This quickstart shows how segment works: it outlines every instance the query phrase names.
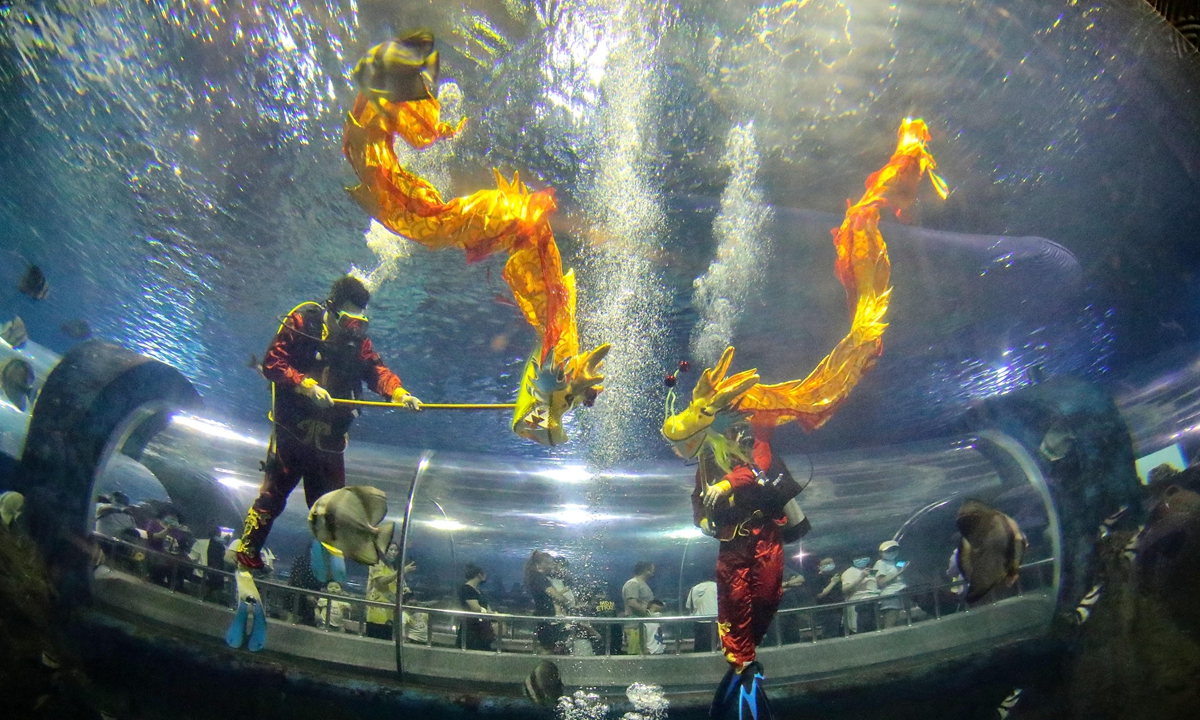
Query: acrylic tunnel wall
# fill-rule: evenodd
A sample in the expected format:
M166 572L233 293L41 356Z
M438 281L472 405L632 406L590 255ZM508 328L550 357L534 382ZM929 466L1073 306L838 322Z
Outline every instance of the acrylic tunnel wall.
M414 593L404 603L404 617L421 616L421 630L398 623L388 637L371 637L365 624L367 569L349 561L342 595L329 595L324 588L304 594L294 573L308 571L312 540L298 494L276 523L268 544L274 570L260 583L270 619L269 654L285 661L315 661L370 675L399 673L406 682L483 688L518 685L538 661L552 654L539 635L549 623L571 634L565 653L554 656L567 686L619 690L636 681L660 684L682 703L703 702L723 669L714 645L704 647L704 626L685 607L690 589L713 575L718 543L692 526L690 497L694 469L669 461L640 464L626 471L598 473L578 464L431 451L419 453L368 443L352 443L346 453L348 482L384 489L405 564L416 563L403 579ZM776 666L775 681L784 692L798 691L815 678L860 682L873 666L897 660L939 660L986 655L996 647L1046 636L1056 608L1061 549L1058 514L1037 463L1021 443L995 430L939 440L863 450L788 455L785 460L805 489L800 500L814 527L806 539L786 547L787 576L806 575L807 584L790 590L760 653ZM92 584L98 604L190 636L221 637L233 612L224 550L208 551L240 530L241 516L257 494L267 439L264 428L239 428L195 415L177 414L136 459L115 454L97 475L95 495L124 494L137 515L161 515L169 507L190 532L189 561L170 568L152 553L137 554L135 537L111 538L112 530L98 520L99 541L112 556ZM1019 583L988 604L965 611L947 566L958 543L954 514L967 498L984 501L1015 519L1031 542ZM907 575L902 622L889 630L878 624L879 603L860 606L856 631L846 629L846 607L817 609L818 561L832 556L840 573L858 555L877 559L881 541L899 539ZM664 646L661 654L629 652L620 590L642 560L656 564L650 586L665 605L656 628ZM567 560L566 576L578 602L556 621L538 618L523 581L525 563L535 549ZM460 627L471 619L456 596L471 563L488 573L481 589L497 619L494 644L486 650L465 649Z

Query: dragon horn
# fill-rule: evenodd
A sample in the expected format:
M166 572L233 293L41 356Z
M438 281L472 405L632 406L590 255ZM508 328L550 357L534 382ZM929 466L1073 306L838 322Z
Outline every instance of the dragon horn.
M719 386L724 379L733 358L734 347L728 346L714 368L705 369L693 390L693 400L698 400L710 398L716 393Z
M722 381L718 387L717 392L710 405L720 408L729 406L738 400L748 390L759 381L760 377L755 369L751 369L737 374Z

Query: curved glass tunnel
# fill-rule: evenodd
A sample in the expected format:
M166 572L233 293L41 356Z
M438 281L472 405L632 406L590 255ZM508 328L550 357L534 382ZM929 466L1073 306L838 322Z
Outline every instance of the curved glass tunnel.
M417 565L404 579L414 592L402 611L425 616L426 629L414 638L409 627L389 640L364 636L366 568L348 562L346 597L288 586L299 557L306 566L312 543L303 502L291 502L269 538L274 570L264 583L273 653L373 672L401 669L407 681L443 684L461 680L517 685L545 653L535 635L547 622L573 628L574 655L557 659L566 685L619 691L635 681L658 684L683 701L721 679L710 647L713 616L693 616L684 605L690 588L713 577L717 546L690 523L693 470L676 463L645 464L630 472L595 473L580 465L435 452L413 453L367 443L353 443L346 453L348 482L385 489L405 562ZM775 684L798 691L809 679L859 675L882 659L912 661L989 653L993 646L1045 636L1055 611L1061 555L1058 516L1036 463L1017 442L987 433L942 441L785 458L807 485L801 498L814 532L788 551L789 575L802 574L815 586L818 560L832 556L842 572L858 556L878 557L877 545L896 536L909 569L901 625L884 632L876 617L882 601L875 597L856 607L856 634L846 627L847 608L816 605L814 587L793 589L761 652L776 665ZM256 494L267 437L262 429L239 429L195 415L180 414L145 447L138 460L117 453L97 475L96 493L123 492L134 507L170 503L199 542L191 548L191 565L144 551L136 563L118 537L101 541L113 556L112 567L93 582L97 602L193 633L220 638L229 623L231 583L226 562L208 563L207 544L228 539ZM965 612L948 569L958 542L954 514L967 498L985 501L1017 520L1030 542L1019 584L994 603ZM630 623L602 605L607 600L619 611L621 587L641 560L656 564L652 587L666 606L656 624L664 644L662 656L625 653L619 632ZM568 561L570 580L580 602L576 614L556 620L537 618L523 584L523 566L533 550L544 550ZM501 621L495 651L464 650L456 627L467 619L455 597L468 563L487 571L484 592ZM1000 468L975 448L981 442L1024 456ZM1011 467L1033 468L1031 475L1012 473Z

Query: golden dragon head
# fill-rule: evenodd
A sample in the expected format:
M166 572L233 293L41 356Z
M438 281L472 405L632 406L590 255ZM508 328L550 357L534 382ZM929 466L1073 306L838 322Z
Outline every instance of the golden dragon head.
M603 388L600 366L611 347L607 342L589 352L577 354L561 363L556 363L553 351L544 363L538 363L536 356L530 359L526 366L515 407L512 429L519 436L550 446L562 444L568 440L563 425L563 415L581 404L591 406Z
M662 434L671 444L676 453L686 460L696 457L701 450L708 432L723 432L728 420L741 419L736 407L742 398L760 379L756 371L752 369L727 377L728 370L734 355L734 347L726 348L715 368L705 369L693 390L691 403L681 412L670 414L663 423Z

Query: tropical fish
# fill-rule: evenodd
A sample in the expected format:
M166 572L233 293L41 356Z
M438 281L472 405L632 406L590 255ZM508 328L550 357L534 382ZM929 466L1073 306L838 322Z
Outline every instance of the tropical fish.
M349 558L368 566L376 564L384 554L393 537L394 522L382 522L387 510L386 495L383 491L369 486L350 486L322 495L314 504L308 516L309 527L314 537L327 546L334 548Z
M21 411L25 411L27 401L32 392L35 377L33 369L30 363L21 357L12 357L0 367L0 388L11 403Z
M14 491L10 491L0 494L0 521L6 527L11 526L20 515L22 513L25 501L22 494Z
M79 340L85 339L91 336L92 331L88 323L81 319L73 319L65 322L60 325L60 331L72 339Z
M1023 691L1021 688L1015 688L1000 704L997 708L997 713L999 720L1006 720L1018 702Z
M1028 541L1015 521L1005 514L975 500L968 500L960 507L957 517L958 530L962 536L958 552L958 567L967 582L967 602L972 603L980 600L996 589L1002 586L1010 587L1016 582L1023 557L1028 547Z
M558 667L552 661L542 660L525 679L524 686L525 694L538 705L553 706L563 694L563 686Z
M427 30L413 30L395 40L387 41L374 46L357 63L351 73L351 77L361 93L376 103L381 99L393 104L434 98L439 69L439 55L434 49L434 36Z
M42 270L36 265L30 264L18 283L18 290L22 293L36 300L42 300L48 295L49 289L49 284Z
M1077 606L1074 611L1077 624L1082 625L1089 619L1093 608L1099 601L1101 597L1103 589L1103 584L1097 584L1083 597Z
M1098 528L1098 537L1102 540L1106 538L1111 532L1114 526L1124 518L1128 510L1128 505L1121 505L1116 511L1104 519Z
M19 348L28 340L28 334L25 324L21 318L18 316L12 320L0 326L0 336L11 348Z

